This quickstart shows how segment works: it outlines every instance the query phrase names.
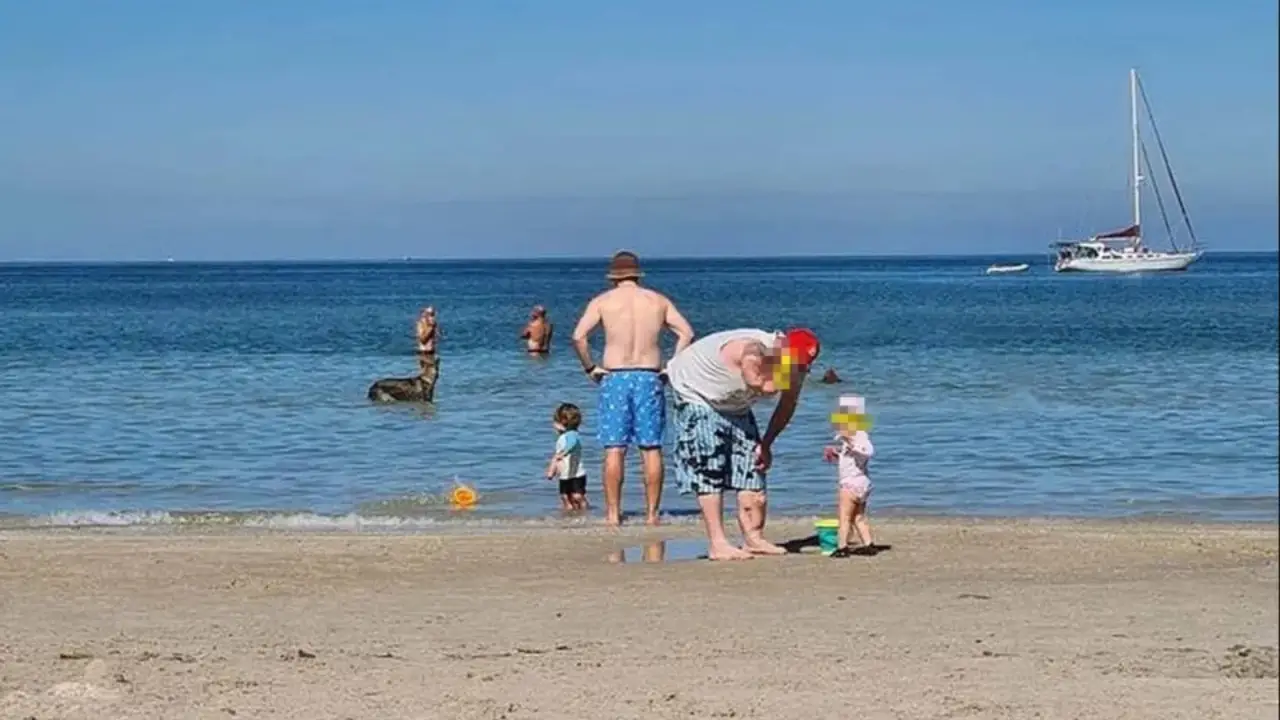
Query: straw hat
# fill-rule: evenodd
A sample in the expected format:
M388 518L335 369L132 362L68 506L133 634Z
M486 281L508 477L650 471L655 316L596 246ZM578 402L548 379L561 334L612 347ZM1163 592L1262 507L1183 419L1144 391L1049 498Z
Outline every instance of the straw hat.
M612 256L606 276L609 280L616 281L641 278L643 276L637 255L629 251L619 251Z

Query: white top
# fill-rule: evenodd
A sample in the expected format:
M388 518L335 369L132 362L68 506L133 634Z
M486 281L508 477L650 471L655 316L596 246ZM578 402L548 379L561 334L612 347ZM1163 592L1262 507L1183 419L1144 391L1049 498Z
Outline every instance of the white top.
M570 430L560 434L556 441L555 452L564 456L558 463L556 469L558 479L565 480L578 478L584 476L581 466L582 448L579 433L575 430Z
M768 347L774 344L780 333L756 329L736 329L711 334L696 341L672 358L667 367L667 374L670 385L679 398L687 402L703 404L721 412L740 413L749 410L764 394L746 387L739 371L728 368L719 352L729 342L744 339L759 341Z
M871 442L868 433L859 429L850 436L835 434L834 439L838 454L838 468L839 478L842 483L866 480L868 483L870 479L867 471L870 458L874 456L874 447Z

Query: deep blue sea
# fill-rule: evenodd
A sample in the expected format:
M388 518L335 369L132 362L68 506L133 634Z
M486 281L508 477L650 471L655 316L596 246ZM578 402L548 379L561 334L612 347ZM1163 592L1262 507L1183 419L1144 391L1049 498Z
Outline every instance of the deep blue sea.
M554 440L549 414L561 400L582 405L591 438L595 395L568 347L575 318L591 295L604 288L604 260L593 261L319 264L0 265L0 516L4 525L226 523L290 527L413 527L444 522L560 521L555 486L540 477ZM693 260L648 262L646 282L673 297L700 335L734 327L811 326L825 342L818 370L834 366L847 382L842 386L807 385L794 423L778 442L771 482L772 512L807 516L830 512L835 469L821 461L830 413L841 391L864 394L875 420L872 514L1157 516L1273 522L1277 521L1277 255L1210 254L1184 274L1129 276L1054 275L1043 256L1022 276L984 276L987 264L1016 258ZM373 379L414 373L412 322L426 303L439 309L441 375L435 407L374 407L364 397ZM518 332L532 304L546 305L558 330L549 360L530 359L521 350ZM451 512L441 498L456 478L479 488L483 501L473 513ZM691 522L692 500L676 495L670 472L664 505L678 521ZM599 448L589 439L590 493L599 519ZM641 510L638 463L632 463L624 496L628 511Z

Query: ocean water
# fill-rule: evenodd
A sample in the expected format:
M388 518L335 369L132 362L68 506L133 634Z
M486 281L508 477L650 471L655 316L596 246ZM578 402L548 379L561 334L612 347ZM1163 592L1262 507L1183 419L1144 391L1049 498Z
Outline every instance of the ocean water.
M305 527L411 528L442 523L599 522L599 450L592 439L595 396L568 347L575 318L591 295L604 288L602 260L576 262L297 264L0 265L0 516L6 525L218 523ZM867 396L875 443L873 513L1102 517L1172 515L1196 520L1277 521L1277 255L1210 254L1185 274L1119 277L1052 274L1041 256L1026 275L987 277L981 271L997 258L698 260L648 262L646 282L672 296L700 334L735 327L811 326L825 342L818 370L834 366L847 382L842 386L807 385L796 418L776 446L770 500L773 513L810 516L831 511L835 470L820 458L837 395L851 390ZM559 519L555 486L540 477L554 442L549 415L561 400L583 406L593 513L588 519ZM441 373L435 407L375 407L364 396L373 379L414 373L412 322L425 303L439 308ZM523 354L518 333L533 304L546 305L558 330L549 360ZM483 502L472 512L452 512L441 498L456 479L477 486ZM664 506L675 522L692 522L693 501L677 495L669 472ZM628 511L642 509L638 462L631 461L624 497Z

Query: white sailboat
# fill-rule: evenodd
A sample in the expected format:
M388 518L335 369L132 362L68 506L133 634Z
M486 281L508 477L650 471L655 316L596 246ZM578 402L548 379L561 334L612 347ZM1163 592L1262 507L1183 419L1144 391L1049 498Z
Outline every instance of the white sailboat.
M1052 245L1056 250L1054 270L1058 272L1089 272L1128 273L1174 271L1184 270L1202 256L1193 229L1152 115L1136 71L1130 70L1130 85L1133 156L1132 178L1133 212L1132 224L1125 228L1093 236L1084 241L1059 242ZM1170 181L1190 237L1190 248L1180 249L1177 245L1158 186L1153 179L1143 175L1144 164L1148 175L1154 176L1141 138L1138 110L1139 94L1142 98ZM1155 251L1143 245L1142 210L1142 184L1150 178L1169 238L1171 251Z

